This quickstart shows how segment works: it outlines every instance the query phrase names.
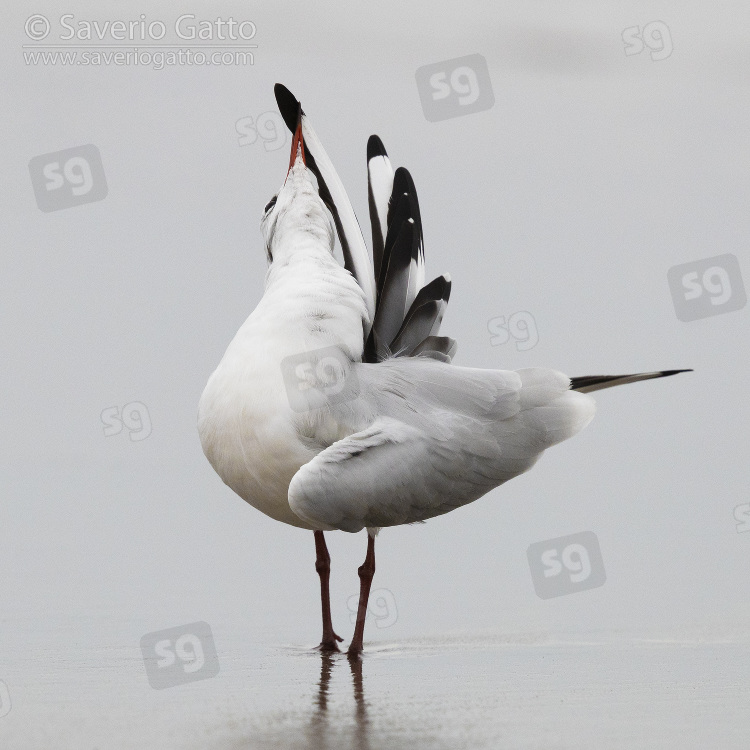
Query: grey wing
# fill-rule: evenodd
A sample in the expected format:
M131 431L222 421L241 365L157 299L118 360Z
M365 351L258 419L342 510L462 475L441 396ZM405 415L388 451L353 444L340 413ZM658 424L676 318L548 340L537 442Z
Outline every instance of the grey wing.
M569 378L553 370L536 369L509 372L454 367L432 359L417 357L356 366L361 390L357 403L345 405L349 416L358 408L367 424L341 440L336 441L299 469L289 485L289 501L292 511L315 528L356 532L365 527L380 527L419 522L472 502L497 486L529 469L546 448L575 434L591 420L594 409L591 397L571 391Z

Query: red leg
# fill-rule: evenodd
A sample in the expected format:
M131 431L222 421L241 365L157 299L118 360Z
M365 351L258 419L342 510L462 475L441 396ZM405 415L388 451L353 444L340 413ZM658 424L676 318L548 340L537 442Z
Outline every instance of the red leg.
M322 531L314 531L316 551L316 570L320 576L321 588L321 597L323 628L323 634L321 643L319 647L321 651L338 651L337 641L344 640L333 632L331 615L329 589L330 558Z
M358 574L360 578L360 596L354 635L347 653L349 658L358 658L363 649L363 635L369 597L370 589L375 570L374 537L368 534L368 542L366 558L362 566L358 570Z

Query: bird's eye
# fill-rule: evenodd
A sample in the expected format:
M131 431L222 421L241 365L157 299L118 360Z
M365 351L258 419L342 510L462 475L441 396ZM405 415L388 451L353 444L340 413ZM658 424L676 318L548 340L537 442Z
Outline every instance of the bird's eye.
M276 204L277 198L278 196L274 195L272 198L265 207L264 212L264 213L268 213L272 207Z

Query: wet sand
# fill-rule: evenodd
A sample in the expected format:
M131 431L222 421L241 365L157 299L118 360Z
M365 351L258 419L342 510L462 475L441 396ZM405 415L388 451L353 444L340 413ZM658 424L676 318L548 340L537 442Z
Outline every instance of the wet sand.
M750 682L747 671L750 643L747 638L650 638L608 634L569 636L494 634L447 636L368 644L363 660L353 666L342 653L327 657L303 646L247 644L243 637L224 634L216 641L221 668L218 676L157 691L149 686L139 648L90 648L75 642L63 653L43 649L41 637L32 650L4 654L4 676L12 698L12 710L0 720L0 746L7 750L26 748L173 748L223 750L285 748L378 750L388 748L577 748L746 748L750 727Z

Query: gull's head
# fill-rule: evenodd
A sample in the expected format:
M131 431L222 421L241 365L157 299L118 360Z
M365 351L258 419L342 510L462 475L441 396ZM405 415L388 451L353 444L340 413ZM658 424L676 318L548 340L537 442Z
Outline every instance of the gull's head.
M261 223L261 231L263 235L269 263L291 254L311 241L317 245L322 245L332 252L335 238L335 228L332 216L319 194L311 172L307 166L300 118L292 142L289 169L284 183L279 191L266 205Z

